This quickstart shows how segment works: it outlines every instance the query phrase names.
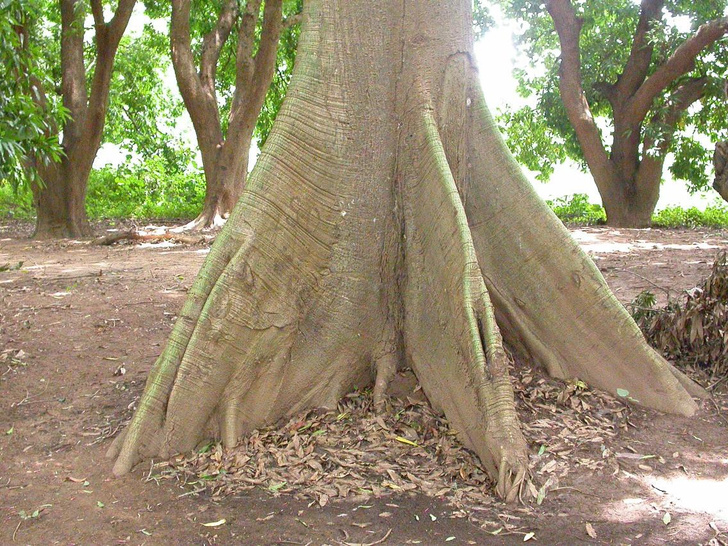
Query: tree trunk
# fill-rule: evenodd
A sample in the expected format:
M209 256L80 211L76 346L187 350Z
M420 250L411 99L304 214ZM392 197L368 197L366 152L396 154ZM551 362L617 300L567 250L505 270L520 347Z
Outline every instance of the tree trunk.
M100 0L91 0L90 8L94 23L96 54L91 82L87 86L87 76L84 58L84 23L87 13L85 4L77 0L61 0L61 90L64 106L68 109L70 116L62 130L62 147L65 155L59 163L42 165L36 160L42 182L32 184L32 188L37 215L34 237L40 239L72 237L86 237L93 235L85 212L85 200L89 174L101 143L108 104L110 83L114 60L119 43L128 23L136 0L119 0L114 16L108 23L104 21L104 10Z
M715 189L724 200L728 202L728 141L719 141L716 145L713 156L714 176L713 188Z
M90 169L78 169L79 165L75 164L64 157L61 162L52 164L39 168L44 186L32 185L36 215L36 226L33 238L40 239L69 238L82 238L92 236L92 231L85 211L85 199L89 173Z
M622 175L616 166L608 173L598 176L593 172L595 180L600 179L599 190L607 217L607 225L615 227L642 228L650 227L653 213L659 197L662 161L657 159L645 159L637 171L626 173ZM651 168L647 161L654 161L659 163L659 168Z
M256 121L275 73L277 48L282 26L282 0L269 0L265 3L258 47L255 52L256 27L260 12L261 0L245 1L243 11L237 1L227 1L220 6L216 24L204 37L198 72L192 50L190 20L191 0L172 0L171 37L172 60L179 89L191 118L200 148L206 183L206 193L202 210L196 219L181 228L187 230L221 226L228 217L242 194L248 172L248 158ZM226 135L222 129L215 82L221 50L237 24L236 76Z
M202 156L206 180L206 190L202 210L196 218L181 228L183 230L195 230L214 227L221 227L226 221L242 194L248 172L249 156L254 127L254 123L249 123L249 127L237 128L241 133L239 137L230 136L223 142Z
M612 393L627 388L632 398L651 407L688 415L695 411L691 383L649 347L629 315L609 291L600 273L534 192L507 151L481 96L472 54L471 1L408 0L403 2L306 1L297 63L286 100L239 203L217 239L184 305L167 347L154 366L132 422L110 448L115 474L123 474L144 458L192 450L201 439L214 435L231 447L247 431L309 407L331 407L351 389L373 383L375 402L380 402L397 366L411 366L433 406L442 409L463 442L477 453L505 499L514 500L528 470L528 450L516 414L508 370L509 361L501 336L521 357L561 378L577 377Z

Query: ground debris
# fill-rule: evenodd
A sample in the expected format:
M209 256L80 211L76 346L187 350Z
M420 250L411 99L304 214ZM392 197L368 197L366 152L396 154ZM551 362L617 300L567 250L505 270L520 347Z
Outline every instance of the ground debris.
M218 443L207 444L196 453L154 465L157 476L178 479L193 487L193 495L204 491L214 499L258 488L275 495L290 494L324 506L335 499L363 502L372 497L408 492L442 498L470 515L471 508L492 505L495 501L491 482L476 455L462 446L444 418L434 413L426 400L409 398L390 398L388 411L376 413L370 393L367 389L350 394L341 400L336 410L312 410L295 416L282 425L257 430L246 436L236 448L225 449ZM525 433L534 448L531 463L534 474L524 493L524 498L540 504L549 490L557 487L559 478L565 476L574 460L592 470L603 470L614 459L613 451L604 446L626 419L629 407L607 395L590 390L581 382L563 383L526 369L517 374L514 381Z
M274 495L289 493L297 497L313 500L322 506L335 499L346 499L358 502L392 493L415 492L434 497L445 497L457 506L492 503L490 481L476 456L460 444L444 419L434 413L427 402L410 398L391 398L389 410L380 414L375 411L370 391L357 391L340 400L337 410L312 410L295 416L282 426L259 429L248 435L235 448L225 449L218 443L208 445L197 453L157 465L159 473L182 477L189 485L205 488L214 498L257 488L264 489Z
M728 376L728 258L724 250L717 254L710 274L700 285L690 290L685 291L683 301L671 301L663 308L654 308L655 297L647 291L640 293L629 306L635 320L642 330L649 343L679 365L709 374L709 383L713 385L725 381Z

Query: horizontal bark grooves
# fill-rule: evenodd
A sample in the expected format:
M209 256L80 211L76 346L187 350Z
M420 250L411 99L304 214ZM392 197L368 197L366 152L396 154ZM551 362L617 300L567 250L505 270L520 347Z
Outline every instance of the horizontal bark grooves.
M477 453L505 499L515 500L527 475L528 453L515 410L507 357L495 316L506 328L503 335L536 363L611 391L625 387L641 401L671 411L690 413L695 406L666 362L650 350L593 265L526 182L506 150L476 86L464 38L443 23L452 19L431 16L454 6L430 0L408 2L416 17L403 25L416 36L404 41L390 23L401 20L401 6L382 1L371 4L307 1L298 59L288 96L240 202L226 224L192 290L166 348L154 368L128 432L109 449L119 475L143 458L189 449L211 433L230 445L247 431L308 407L331 407L350 389L375 382L375 402L380 402L401 354L415 372L433 406L443 410L464 443ZM403 45L420 55L398 65ZM456 5L465 14L471 4L464 0ZM456 19L467 33L469 21Z

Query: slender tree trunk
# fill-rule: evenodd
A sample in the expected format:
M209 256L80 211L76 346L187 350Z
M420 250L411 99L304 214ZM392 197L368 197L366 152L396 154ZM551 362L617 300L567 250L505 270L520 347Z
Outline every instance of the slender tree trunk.
M216 24L203 38L203 45L197 70L191 45L190 0L172 0L171 40L172 59L178 86L193 123L201 153L206 182L206 192L202 210L198 217L182 228L191 230L223 225L242 194L248 172L248 158L256 121L275 73L277 49L282 23L282 0L269 0L265 3L259 43L255 54L256 30L262 0L249 0L244 3L228 0L221 5ZM237 26L236 74L234 91L228 121L227 135L223 133L215 84L221 50Z
M714 176L713 188L715 189L724 200L728 202L728 141L720 141L716 144L713 156Z
M78 0L60 0L61 16L61 63L63 104L69 110L70 118L63 127L62 145L65 155L59 164L37 165L42 182L32 184L37 216L34 237L41 239L72 237L86 237L92 235L85 209L85 200L89 175L95 158L101 143L108 104L110 83L114 60L119 43L128 23L136 0L119 0L113 17L108 23L104 21L104 10L100 0L90 0L90 8L94 23L96 50L93 76L88 88L84 54L84 20L86 16L86 7Z
M528 449L517 418L503 339L530 364L544 366L553 376L580 379L613 393L625 388L641 404L688 415L697 409L689 394L698 390L647 345L639 330L605 284L599 272L533 190L509 154L485 106L472 60L471 1L407 0L401 3L307 0L297 62L288 95L240 201L217 240L190 292L167 346L153 368L133 420L108 451L121 475L142 459L191 450L203 437L218 436L230 447L246 432L308 407L331 407L353 387L374 384L375 403L381 402L397 367L411 366L433 406L443 410L462 441L476 452L504 498L514 500L528 472Z

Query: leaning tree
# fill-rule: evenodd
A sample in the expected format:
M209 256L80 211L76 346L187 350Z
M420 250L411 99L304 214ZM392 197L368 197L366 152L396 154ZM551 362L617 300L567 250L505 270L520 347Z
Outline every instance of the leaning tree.
M407 0L403 2L331 0L307 0L297 63L285 103L239 203L220 235L194 284L165 350L154 366L132 422L109 450L117 476L144 458L190 451L201 439L217 435L229 447L250 430L306 408L332 406L353 387L374 383L374 402L381 402L395 369L411 366L433 406L443 411L466 445L474 450L506 499L513 499L528 469L527 446L515 411L506 346L558 378L576 377L611 393L624 388L643 405L690 416L698 389L646 344L637 327L606 286L600 273L530 187L505 147L482 98L472 54L471 1Z

